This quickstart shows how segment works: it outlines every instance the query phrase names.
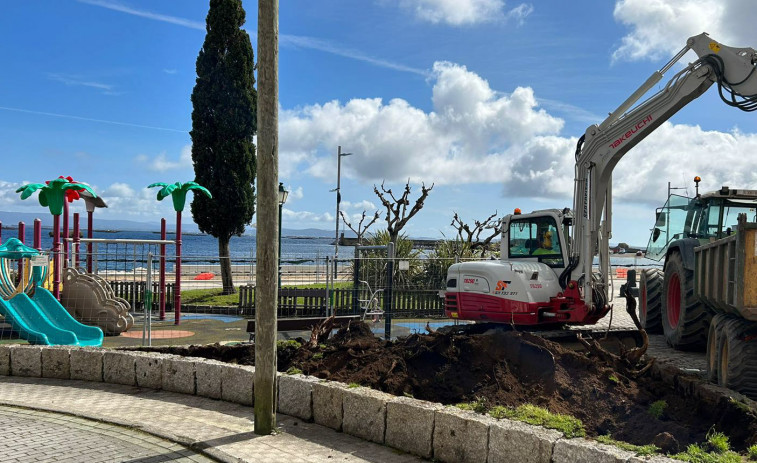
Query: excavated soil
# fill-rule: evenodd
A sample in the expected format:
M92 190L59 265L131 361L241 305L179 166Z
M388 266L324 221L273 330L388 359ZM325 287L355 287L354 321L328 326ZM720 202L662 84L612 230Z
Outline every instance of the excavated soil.
M554 412L571 415L582 420L589 436L610 435L615 439L641 445L657 442L665 435L669 451L684 450L688 444L703 442L708 431L713 428L728 435L735 450L742 450L757 442L757 414L741 404L722 398L716 403L708 403L681 395L648 373L634 379L625 370L598 356L565 348L561 345L527 333L508 331L496 331L485 334L416 334L390 342L375 337L366 324L359 323L340 330L332 338L316 347L301 346L279 349L278 370L284 372L294 367L306 374L345 383L355 383L397 395L409 395L419 399L449 404L484 400L487 406L515 406L529 402ZM254 365L254 347L250 345L221 346L215 345L148 349L154 351L209 358L233 363ZM667 404L661 417L655 418L649 412L651 404L661 399Z

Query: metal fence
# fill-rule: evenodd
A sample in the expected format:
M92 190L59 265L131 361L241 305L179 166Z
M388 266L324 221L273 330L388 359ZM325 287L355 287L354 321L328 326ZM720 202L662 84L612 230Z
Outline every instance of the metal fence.
M218 256L185 255L181 259L181 275L176 275L177 260L173 246L156 240L101 240L67 245L68 254L61 255L60 302L64 310L88 324L100 326L105 332L104 346L132 346L150 342L157 344L198 344L240 342L249 340L246 321L255 317L256 301L256 263L253 257L232 257L229 262L235 294L222 297L221 260ZM372 326L386 336L393 332L391 320L417 319L421 328L427 319L444 317L443 294L447 268L456 261L452 258L436 258L420 254L409 257L390 257L391 253L384 247L359 248L355 256L334 262L331 258L289 257L281 262L278 316L283 319L323 317L329 315L362 317L368 312L367 320L382 320ZM15 287L29 279L24 262L7 260L0 262ZM0 342L19 342L19 332L4 312L5 323L0 326ZM43 285L52 292L57 284L47 275ZM49 255L48 274L52 274L52 259ZM620 265L615 267L619 274L625 268Z

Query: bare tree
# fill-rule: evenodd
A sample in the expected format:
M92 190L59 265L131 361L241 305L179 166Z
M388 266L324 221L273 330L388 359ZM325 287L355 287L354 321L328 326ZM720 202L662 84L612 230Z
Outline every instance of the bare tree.
M340 214L345 225L357 235L357 245L360 246L362 242L363 235L367 232L368 228L376 222L380 215L378 211L375 212L374 216L368 224L363 227L363 223L366 219L366 213L365 209L362 213L362 216L357 226L357 229L353 228L352 224L347 220L346 216L343 211L340 211Z
M471 250L480 250L482 258L487 250L489 250L490 244L493 239L500 235L501 231L501 221L495 218L498 214L496 210L495 213L489 216L483 221L474 220L473 227L462 221L456 211L450 225L456 229L461 240L469 245Z
M386 189L383 181L380 190L374 184L374 191L387 211L385 218L387 225L387 230L390 236L391 242L396 243L398 237L401 231L410 219L421 210L429 193L433 188L434 184L427 188L423 182L421 185L421 196L416 200L414 205L408 210L410 203L409 197L411 192L409 179L405 187L402 195L397 199L391 189Z

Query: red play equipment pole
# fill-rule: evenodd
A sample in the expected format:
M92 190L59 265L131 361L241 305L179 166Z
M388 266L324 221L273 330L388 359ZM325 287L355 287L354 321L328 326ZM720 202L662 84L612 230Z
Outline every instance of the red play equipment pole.
M53 215L54 222L53 225L53 268L54 266L53 275L53 294L58 300L60 297L60 281L61 277L60 258L60 215Z
M159 283L160 287L159 306L159 320L165 320L166 302L165 285L166 287L166 246L163 242L160 246L160 258ZM161 240L166 241L166 218L161 218Z
M92 254L93 250L93 245L90 240L87 244L87 272L92 274L93 260ZM87 230L88 228L87 238L91 240L93 237L93 211L87 211L88 216L87 221L88 219Z
M64 258L63 263L63 267L67 267L68 263L69 255L69 250L68 243L67 239L69 238L69 208L67 199L64 199L63 208L63 256Z
M22 220L18 224L18 238L21 242L25 244L25 224ZM19 259L18 266L18 274L19 276L23 275L23 263L22 259Z
M180 324L181 302L181 243L182 245L181 236L181 211L177 211L176 218L176 240L175 245L176 253L175 276L174 300L175 322L176 325Z
M43 250L42 249L41 242L42 224L41 219L35 219L33 227L34 234L33 241L33 247L39 251Z
M74 221L73 228L73 248L72 252L73 262L73 268L77 269L79 267L80 253L80 238L79 213L73 213L73 220Z

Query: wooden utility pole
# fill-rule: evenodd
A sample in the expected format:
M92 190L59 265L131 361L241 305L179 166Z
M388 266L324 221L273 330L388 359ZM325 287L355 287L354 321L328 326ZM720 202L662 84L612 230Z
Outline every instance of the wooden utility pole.
M254 396L254 432L259 435L271 434L276 426L276 362L278 257L277 253L278 225L278 104L278 0L258 0L258 99L257 110L258 134L258 162L257 228L256 315Z

